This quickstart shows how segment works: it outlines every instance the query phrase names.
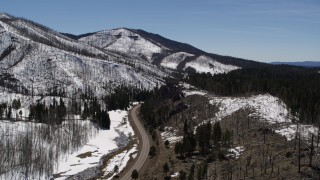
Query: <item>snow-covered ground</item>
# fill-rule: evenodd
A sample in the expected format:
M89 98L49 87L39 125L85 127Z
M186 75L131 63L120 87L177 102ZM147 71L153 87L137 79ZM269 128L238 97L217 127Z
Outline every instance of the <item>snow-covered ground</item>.
M90 140L82 147L78 151L74 152L65 158L60 160L57 164L57 166L54 171L54 174L59 174L60 172L62 176L66 176L73 175L82 171L88 168L98 165L102 156L110 153L116 150L120 147L127 145L129 136L133 136L134 132L128 121L128 111L123 111L118 110L116 111L111 111L109 112L111 123L110 130L100 130L96 136ZM124 157L121 164L125 165L129 158L123 155L118 157ZM79 157L79 155L89 153L90 155L86 157ZM113 170L115 163L111 164L107 168L108 171L111 167ZM120 168L124 166L119 166Z
M178 178L180 174L179 172L176 172L170 175L172 176L170 177L174 178Z
M275 132L284 136L288 139L286 140L292 140L295 138L297 130L297 125L295 124L289 124L291 125L287 125L283 126L275 131ZM311 135L312 134L317 136L318 132L318 128L312 125L309 125L299 124L299 132L302 138L306 139L310 139Z
M21 121L15 122L3 120L0 120L0 148L2 153L0 155L0 171L1 169L0 179L48 179L59 159L67 158L70 153L77 151L79 147L87 142L89 138L94 138L98 131L95 125L89 121L73 120L65 121L60 125L48 125L39 123L25 122Z
M1 57L0 68L0 75L7 74L18 81L14 82L21 89L26 89L30 92L34 90L34 94L45 94L52 91L53 86L57 86L70 94L80 89L84 91L89 86L92 91L98 96L102 94L110 93L116 87L124 84L146 89L151 89L155 87L157 82L161 84L159 79L167 75L158 68L148 62L143 62L139 59L115 54L111 52L104 51L81 41L73 40L54 31L50 30L46 31L42 27L24 20L14 18L12 22L0 20L0 54L6 51L8 55ZM123 29L118 31L123 33L123 42L113 43L116 49L121 48L127 50L129 54L139 50L138 54L142 51L146 56L150 56L161 51L160 47L142 38L138 40L133 40L134 33L130 34L128 30ZM39 38L45 41L55 40L52 45L38 42ZM28 36L21 32L21 27L26 30L33 36ZM125 43L127 39L131 44ZM129 67L127 61L131 63Z
M168 56L163 59L160 65L167 68L174 69L174 70L177 69L177 66L188 57L193 56L195 55L183 52L177 52L179 53L174 53Z
M177 130L176 130L171 127L165 127L164 130L165 131L161 133L162 140L164 141L168 140L171 144L172 143L178 142L183 139L183 136L177 136Z
M129 54L133 54L137 55L142 54L151 62L152 55L155 53L161 53L163 47L159 44L155 44L142 37L138 34L128 29L122 28L117 29L107 30L106 30L98 32L86 37L80 38L80 41L88 43L98 47L110 50L119 51L123 53Z
M238 159L241 154L244 150L244 147L243 146L239 146L237 147L231 148L227 151L231 154L226 155L229 156L231 156L237 159Z
M206 95L207 93L203 91L197 90L183 90L182 92L184 93L185 97L193 95Z
M107 179L112 179L112 176L116 175L117 172L114 172L114 168L117 164L118 168L118 172L120 172L126 167L127 163L130 159L130 155L133 158L135 158L137 154L137 145L135 145L132 149L125 151L115 156L108 162L108 166L107 167L103 169L104 173L104 175L111 175L111 177Z
M277 124L281 127L275 130L275 132L284 136L289 140L292 140L296 134L296 130L297 126L291 123L293 119L297 120L297 118L292 115L283 101L276 97L272 96L268 94L258 95L247 97L211 97L210 103L219 107L219 111L215 115L210 121L219 121L225 117L226 117L241 109L249 109L253 111L248 116L255 117L259 117L263 121L265 121L270 124ZM299 131L303 139L304 138L309 138L311 133L315 135L317 134L318 128L312 125L300 124L299 127Z
M126 146L129 142L129 138L134 136L134 132L128 121L128 111L117 110L115 111L109 111L111 126L109 130L98 129L94 123L86 120L73 120L65 121L60 125L52 126L48 126L44 124L20 121L16 122L0 120L0 149L4 153L14 152L16 160L12 159L11 154L5 157L11 158L11 160L1 159L0 171L7 172L0 175L0 179L22 179L26 177L33 179L46 179L53 174L60 174L59 179L64 179L71 175L76 174L88 168L99 165L101 158L105 155L115 151L119 148ZM119 172L123 169L129 159L129 155L136 153L136 146L127 152L123 152L111 159L105 170L113 169L115 165L119 165ZM17 166L11 167L10 165L18 164L27 160L31 162L29 168L22 166ZM32 146L24 151L9 151L9 149L23 147L28 147L27 144ZM27 154L29 149L32 153L30 157L23 154L25 151ZM39 159L41 162L41 169L37 166ZM20 171L27 173L19 174ZM47 155L40 156L44 153Z
M185 97L193 95L204 95L209 94L205 91L201 90L199 90L193 86L189 84L185 83L180 82L182 83L178 84L183 87L183 90L182 91Z
M223 64L212 59L212 58L205 56L201 56L190 62L186 63L184 69L186 69L189 67L193 68L194 69L199 73L211 73L212 75L216 74L227 73L233 70L239 69L240 68L236 66Z
M219 107L219 111L215 115L213 120L218 121L227 116L228 116L241 109L251 109L254 111L248 116L256 116L260 117L264 119L270 123L274 123L291 122L291 116L284 102L278 98L272 96L268 94L258 95L247 97L212 97L210 103Z

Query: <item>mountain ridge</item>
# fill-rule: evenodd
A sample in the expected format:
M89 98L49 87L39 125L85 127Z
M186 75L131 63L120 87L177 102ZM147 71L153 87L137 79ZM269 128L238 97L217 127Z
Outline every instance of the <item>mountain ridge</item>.
M2 13L0 16L0 25L1 29L0 38L0 67L2 78L0 82L8 82L2 87L9 87L10 83L18 83L19 89L25 89L25 93L30 93L32 90L39 94L50 94L54 91L67 91L69 93L78 89L82 92L87 91L89 86L94 90L96 94L111 93L113 88L121 85L132 86L137 86L144 89L151 89L165 81L164 78L169 77L177 73L187 74L196 72L199 73L209 73L213 74L226 73L241 68L261 66L268 66L268 64L236 58L208 53L185 43L174 41L157 34L150 33L140 29L120 28L108 30L104 30L80 35L74 35L66 33L60 33L38 23L25 19ZM10 77L16 81L11 82L4 79ZM34 90L34 84L38 88ZM10 90L17 90L17 87ZM11 84L10 87L15 87Z
M282 65L290 65L294 66L309 67L311 68L316 67L320 67L320 61L302 61L290 62L278 61L274 61L276 62L272 62L269 64Z

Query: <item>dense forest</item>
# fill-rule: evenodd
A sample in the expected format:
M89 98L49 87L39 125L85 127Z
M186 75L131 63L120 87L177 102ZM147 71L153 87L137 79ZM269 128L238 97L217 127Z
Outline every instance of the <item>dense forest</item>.
M167 80L166 85L159 88L155 88L145 100L141 107L140 113L147 125L153 128L156 128L160 126L165 122L175 113L169 106L167 102L170 101L174 101L172 102L179 100L183 95L181 89L182 88L178 86L176 81L172 80Z
M186 78L185 81L199 88L213 92L217 95L226 96L238 96L264 93L268 93L274 96L278 97L284 101L294 114L298 115L301 122L311 123L316 124L320 124L320 75L317 69L308 69L297 67L282 65L277 66L273 66L257 68L246 68L234 71L227 74L212 75L208 74L193 74Z

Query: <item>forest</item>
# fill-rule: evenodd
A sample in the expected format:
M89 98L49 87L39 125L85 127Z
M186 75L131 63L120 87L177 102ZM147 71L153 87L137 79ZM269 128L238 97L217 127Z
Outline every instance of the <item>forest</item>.
M272 66L256 68L246 68L234 71L227 74L220 74L212 76L211 74L193 74L183 80L197 87L211 92L217 95L224 96L244 96L264 93L268 93L283 100L293 113L298 116L300 121L305 123L320 124L320 75L317 69L307 69L298 67L283 65L279 65L277 66Z
M172 114L173 112L171 108L166 102L169 101L176 101L180 99L183 95L181 89L182 88L177 85L177 81L172 79L166 81L166 85L154 89L149 96L147 96L144 102L141 106L141 108L140 112L143 119L146 123L146 124L152 128L156 128L162 125L167 121Z

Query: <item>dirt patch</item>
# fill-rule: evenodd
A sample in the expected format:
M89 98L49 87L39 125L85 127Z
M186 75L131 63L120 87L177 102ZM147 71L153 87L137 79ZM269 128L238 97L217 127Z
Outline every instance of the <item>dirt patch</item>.
M94 152L89 152L91 151L87 152L77 155L76 157L83 159L87 158L88 157L92 157L92 153Z

